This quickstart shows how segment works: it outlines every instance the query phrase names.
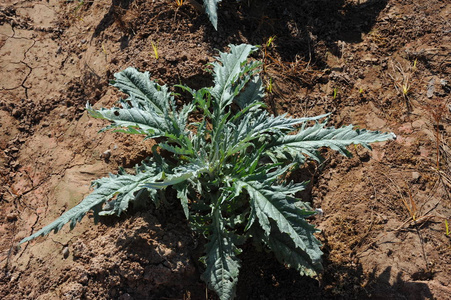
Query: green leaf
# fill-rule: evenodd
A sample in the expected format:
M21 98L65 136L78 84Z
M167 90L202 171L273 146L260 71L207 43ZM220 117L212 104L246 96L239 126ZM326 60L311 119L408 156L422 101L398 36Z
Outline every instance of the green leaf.
M196 162L198 163L193 163L178 167L174 169L172 174L166 174L166 178L160 181L156 182L146 182L143 187L155 189L160 189L164 188L168 186L175 185L194 177L201 173L208 171L208 168L204 166L201 162Z
M173 153L177 155L193 155L194 153L192 149L188 149L170 145L166 143L162 143L158 145L163 149Z
M20 244L29 241L37 237L46 235L52 231L57 232L66 224L70 222L70 227L72 230L79 221L91 210L93 209L95 220L97 220L103 204L107 201L115 197L117 205L113 207L116 214L120 215L122 211L126 210L129 202L134 200L135 193L143 189L142 184L150 180L155 180L155 177L161 176L154 167L146 166L139 168L136 175L128 174L122 171L117 175L111 174L107 177L94 181L95 190L80 203L62 215L56 220L35 233L21 240Z
M147 190L149 197L158 205L158 197L155 190L144 188L140 185L148 181L156 181L161 179L164 173L162 167L153 162L148 162L140 166L136 166L135 171L135 175L127 174L121 167L119 170L118 175L111 175L109 176L127 177L131 177L138 181L136 187L125 193L118 191L115 198L111 200L111 198L105 200L110 200L98 214L102 216L114 214L118 216L129 207L129 202L132 201L141 200L139 204L142 204L143 200L141 199L143 190ZM102 180L106 180L108 185L112 183L107 182L109 178L104 178L93 182L97 189L103 184Z
M295 125L301 124L309 121L321 119L328 115L328 114L313 117L299 118L295 119L286 117L286 115L276 116L270 116L267 112L262 112L258 114L249 114L237 121L239 124L237 128L233 128L234 133L234 137L230 144L235 145L241 142L247 142L261 137L266 134L271 134L275 133L281 135L285 132L289 132L295 130ZM230 123L229 126L233 126Z
M263 100L264 94L264 89L262 81L260 77L256 76L251 78L242 92L234 98L234 102L237 103L240 108L243 109L248 106L252 104Z
M291 182L287 184L279 185L272 185L271 188L274 191L283 193L287 195L293 196L296 193L302 191L304 191L308 184L309 184L308 180L307 182L297 183Z
M288 234L280 232L276 226L271 226L272 230L269 236L264 234L261 230L254 230L255 237L264 241L267 246L273 251L277 259L282 263L300 272L301 275L313 277L318 275L323 269L320 263L313 264L307 253L296 246L292 239Z
M270 156L272 152L273 157L284 158L291 156L295 157L302 153L316 160L321 160L320 156L315 151L322 147L328 147L346 156L351 156L350 152L345 148L352 144L359 144L371 150L370 143L385 141L397 138L393 133L381 133L377 131L372 131L353 129L353 125L346 126L339 128L329 127L325 128L325 123L317 123L313 126L309 127L302 127L296 134L281 136L271 145L267 152Z
M94 110L88 102L86 106L89 113L94 117L108 120L114 122L109 126L105 127L102 131L113 129L120 132L135 134L145 134L149 138L154 138L163 136L170 137L175 137L174 141L182 145L186 145L186 136L185 129L189 114L193 111L196 105L192 104L183 106L179 113L176 111L174 98L169 92L167 86L161 86L150 80L148 72L142 73L133 68L128 68L125 70L115 74L116 80L113 85L119 88L125 93L129 95L127 99L118 101L122 108L117 108Z
M188 203L189 203L188 196L188 186L189 185L181 183L183 184L178 184L174 185L174 188L177 192L177 196L180 200L183 211L187 220L191 219L190 218L189 208Z
M271 219L277 225L278 229L282 233L286 233L292 240L296 248L306 253L310 261L310 265L314 265L320 264L322 253L320 249L320 242L312 235L317 231L313 225L308 224L305 218L313 215L314 212L299 209L294 203L293 199L280 192L275 191L261 183L255 182L242 182L243 188L247 190L251 199L251 206L257 217L260 225L268 238L272 232ZM305 267L312 268L310 266Z
M201 278L206 282L210 288L216 292L221 300L226 300L233 299L235 296L236 285L238 281L238 277L240 265L240 261L235 255L240 252L234 244L230 233L224 228L224 222L219 209L214 209L212 217L212 223L210 227L211 232L210 233L209 242L206 247L206 269Z
M166 121L165 118L151 111L147 111L137 108L122 109L118 108L95 110L88 103L86 108L91 115L96 118L105 119L114 122L113 124L102 129L101 131L118 128L125 128L127 129L117 131L134 134L145 134L153 138L163 136L171 130Z
M212 96L216 99L218 106L218 113L223 110L226 106L230 105L237 93L234 88L237 85L239 85L240 77L245 75L246 71L251 71L244 68L243 65L246 61L249 54L257 50L257 48L250 45L243 44L238 46L230 45L230 53L220 53L220 57L218 59L221 64L216 62L212 63L214 67L214 79L215 85L211 90ZM255 69L259 65L254 65Z
M156 113L162 116L166 114L169 110L169 104L168 99L172 98L166 86L161 86L150 80L149 76L150 76L149 72L144 72L144 73L137 71L134 67L130 67L120 72L115 74L114 73L115 80L112 85L118 88L122 91L130 96L130 97L125 100L133 100L147 107L152 107L155 112Z

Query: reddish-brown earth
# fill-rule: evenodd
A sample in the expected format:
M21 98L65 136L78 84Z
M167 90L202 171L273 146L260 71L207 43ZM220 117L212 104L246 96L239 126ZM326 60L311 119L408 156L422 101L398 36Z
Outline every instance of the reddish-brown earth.
M314 207L323 209L325 215L312 221L323 231L318 235L323 244L325 270L319 281L303 277L279 264L271 254L257 252L249 245L244 247L237 299L451 299L451 236L446 234L445 221L451 222L451 141L450 111L451 99L451 4L447 1L391 0L241 1L225 1L220 5L218 32L213 29L204 13L195 10L189 2L179 7L171 0L16 1L3 0L0 6L0 299L216 299L199 278L203 267L198 261L203 251L203 239L191 233L180 208L175 203L172 209L142 212L130 210L122 218L107 218L96 226L88 216L72 232L66 227L60 232L17 247L18 241L52 221L88 194L91 181L116 170L119 166L132 167L150 152L151 143L134 136L96 132L106 124L89 117L83 109L87 101L97 108L112 105L120 96L108 83L114 73L129 66L147 70L162 84L184 84L196 88L211 85L211 77L204 67L219 51L226 51L228 44L248 43L264 46L269 37L276 36L265 57L262 50L255 58L266 60L265 83L273 82L272 92L267 95L268 106L273 113L305 117L331 111L330 124L337 126L352 124L361 128L395 132L397 141L375 144L373 153L359 147L350 147L355 157L346 159L333 152L324 152L327 159L322 165L311 165L292 175L293 179L311 180L310 190L304 196ZM158 44L159 59L155 58L151 43ZM416 208L414 223L407 207ZM101 155L109 149L111 156Z

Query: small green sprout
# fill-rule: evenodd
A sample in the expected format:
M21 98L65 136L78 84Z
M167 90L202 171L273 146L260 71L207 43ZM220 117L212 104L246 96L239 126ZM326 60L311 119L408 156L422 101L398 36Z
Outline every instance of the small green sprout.
M409 95L411 92L411 83L412 77L415 72L417 64L417 58L411 66L410 63L406 69L403 68L400 63L393 63L392 66L393 73L388 75L390 76L394 82L395 89L403 96L405 100L409 100Z
M447 219L445 219L445 232L448 237L450 234L449 227Z
M107 61L108 57L108 53L104 44L104 42L102 42L101 44L101 48L103 55L104 53L105 61Z
M151 45L153 49L155 58L156 59L158 60L159 58L158 48L158 44L153 42L154 41L151 41Z
M266 47L270 47L274 40L275 40L276 36L273 36L271 37L267 40Z
M335 100L338 96L338 89L336 88L334 88L333 93L333 99Z
M403 84L402 85L402 92L404 96L407 96L409 94L410 90L410 85L407 83Z
M273 79L274 78L270 77L269 82L266 88L267 92L270 94L274 93L273 92Z

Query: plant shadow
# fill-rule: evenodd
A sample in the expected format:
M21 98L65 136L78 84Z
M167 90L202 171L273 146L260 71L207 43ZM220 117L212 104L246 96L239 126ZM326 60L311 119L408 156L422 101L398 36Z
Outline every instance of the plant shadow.
M90 274L91 281L95 284L101 286L108 292L108 299L117 299L122 295L127 295L135 299L180 299L185 297L187 292L193 297L200 298L205 292L205 285L201 282L196 270L197 266L191 257L200 257L198 244L194 239L186 221L184 222L183 211L170 205L167 209L156 209L154 205L149 204L143 213L132 207L119 218L114 216L102 218L102 224L113 230L108 230L108 239L115 240L114 252L104 255L99 262L103 265L102 272Z
M218 9L219 22L218 31L207 26L204 39L215 46L215 41L219 41L218 46L226 47L228 43L242 42L243 37L251 44L261 45L267 42L268 38L275 36L278 52L283 62L294 62L300 57L306 61L313 62L320 67L327 67L324 57L327 51L338 57L342 55L342 47L340 42L351 43L357 43L362 42L362 34L369 33L377 20L378 15L387 5L388 0L352 1L336 1L319 0L315 1L250 1L248 5L231 1L223 2Z
M347 299L432 299L433 295L426 283L417 281L403 281L401 272L397 274L394 282L390 282L392 270L389 266L381 273L375 269L369 274L365 274L361 264L348 262L338 263L330 261L327 252L324 256L324 272L319 280L303 276L293 269L289 269L279 263L272 253L259 252L250 245L241 256L242 264L238 286L237 299ZM328 247L326 242L324 246L326 253Z

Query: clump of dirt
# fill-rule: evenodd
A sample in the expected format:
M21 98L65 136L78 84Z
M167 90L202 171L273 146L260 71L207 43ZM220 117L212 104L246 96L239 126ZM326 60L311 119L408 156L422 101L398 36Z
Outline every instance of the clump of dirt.
M263 46L254 57L265 62L262 77L267 87L267 105L271 113L305 117L330 111L329 124L335 126L353 124L359 128L395 132L397 141L375 144L372 153L358 146L349 148L354 157L348 159L324 150L325 162L310 165L290 176L295 180L310 180L309 190L301 196L325 213L312 221L323 231L318 235L323 243L325 271L318 280L303 277L279 264L270 253L256 251L252 245L244 245L237 299L295 299L300 295L312 299L352 298L357 299L448 299L450 294L451 241L444 222L451 222L450 79L451 65L450 4L436 0L419 3L410 0L356 1L224 1L220 4L218 32L213 29L205 14L186 2L180 7L172 0L69 1L7 0L0 5L0 268L0 298L5 299L216 299L200 280L203 266L198 261L204 248L202 237L193 236L178 204L158 211L151 207L144 213L132 208L119 219L107 218L94 227L89 215L72 231L66 229L17 248L17 242L53 220L89 193L90 182L124 166L129 169L149 154L153 143L137 137L113 133L96 134L105 124L86 115L84 108L87 101L96 108L112 106L121 95L108 84L114 73L129 66L149 71L153 79L170 86L181 83L196 89L213 84L207 66L230 43L249 43ZM177 98L180 105L190 99L179 90L172 90L182 94Z

